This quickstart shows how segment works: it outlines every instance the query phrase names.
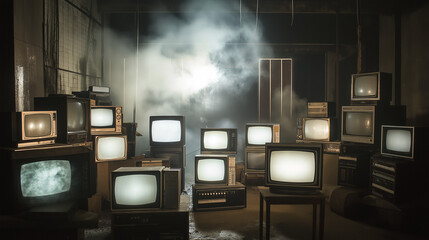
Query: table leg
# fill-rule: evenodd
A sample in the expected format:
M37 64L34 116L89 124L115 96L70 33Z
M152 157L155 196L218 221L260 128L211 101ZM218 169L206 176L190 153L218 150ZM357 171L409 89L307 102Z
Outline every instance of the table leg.
M263 238L263 198L261 193L260 195L260 204L259 221L259 239L262 240Z
M313 240L316 239L316 224L317 220L316 222L317 216L317 203L313 203L313 219L312 234L312 238Z
M269 240L270 238L270 202L269 204L266 200L266 239Z
M319 236L319 240L323 240L324 234L324 227L325 211L325 200L324 197L321 201L320 206L320 218L319 229L320 227L319 231L320 235Z

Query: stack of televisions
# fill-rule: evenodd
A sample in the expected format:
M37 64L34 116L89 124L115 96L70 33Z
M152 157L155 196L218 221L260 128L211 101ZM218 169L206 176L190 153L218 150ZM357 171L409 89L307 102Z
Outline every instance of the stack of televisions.
M236 182L235 163L237 151L237 128L202 128L200 145L201 154L195 155L195 184L192 185L193 193L193 211L208 210L233 209L246 207L246 188L243 184Z

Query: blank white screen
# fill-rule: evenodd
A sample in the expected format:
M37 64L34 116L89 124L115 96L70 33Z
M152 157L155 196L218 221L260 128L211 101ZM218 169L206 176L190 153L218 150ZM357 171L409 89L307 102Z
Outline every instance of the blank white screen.
M369 76L362 76L355 78L354 83L354 95L358 97L373 97L377 96L377 75L371 75Z
M248 138L248 144L257 145L265 145L265 143L270 143L272 140L272 131L271 127L265 126L251 126L249 127L248 128L247 136Z
M270 170L271 180L275 181L284 182L292 182L296 183L307 182L313 182L314 180L316 168L315 157L314 153L310 152L300 151L272 151L270 159Z
M399 152L410 152L411 148L411 133L410 131L402 130L388 130L386 134L386 149Z
M152 122L152 140L155 142L177 142L181 140L181 122L178 120L157 120Z
M206 131L208 132L204 132L204 139L203 137L204 143L204 148L209 149L226 149L228 145L228 137L227 132L223 131Z
M99 160L105 160L121 158L125 157L125 139L122 137L103 137L98 139L98 150L97 155Z
M215 159L203 159L198 161L198 170L197 168L198 179L204 181L220 181L224 180L225 172L225 165L223 160Z
M111 109L97 108L99 109L91 109L91 126L96 127L103 127L112 126L114 121L113 112L113 110Z
M134 174L136 175L130 175L120 176L115 179L115 198L117 204L126 205L141 205L150 204L156 202L158 191L158 184L154 175Z
M317 119L312 119L310 120L306 120L305 124L304 133L306 138L308 139L319 140L328 139L329 137L329 130L330 132L329 125L329 121L325 120Z

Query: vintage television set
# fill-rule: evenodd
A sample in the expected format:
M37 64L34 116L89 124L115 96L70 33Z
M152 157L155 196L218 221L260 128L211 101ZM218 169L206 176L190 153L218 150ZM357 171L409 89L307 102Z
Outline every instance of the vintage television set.
M41 147L17 148L4 148L0 149L0 153L3 157L2 162L2 166L5 171L0 177L0 183L3 193L0 199L0 207L2 213L11 214L21 213L28 214L38 214L39 217L44 217L63 216L74 208L87 209L88 199L96 192L96 169L94 161L92 159L92 153L88 148L80 146L62 145L55 144Z
M200 151L203 154L214 154L218 153L225 154L237 154L237 128L201 128L201 132Z
M332 122L330 118L303 118L302 121L302 140L310 142L314 141L321 142L328 142L334 139L335 137L335 126L333 120Z
M111 211L117 211L141 210L154 209L160 209L162 206L162 172L164 167L122 167L116 170L111 173Z
M91 135L97 135L118 134L122 134L122 107L118 106L91 106Z
M79 98L72 95L58 94L52 94L47 97L38 97L34 98L34 109L40 111L47 111L51 110L57 112L57 142L67 144L84 143L91 140L90 123L90 100L85 98Z
M150 146L165 147L179 147L185 145L185 116L150 116L149 123L149 128Z
M1 112L0 115L3 120L4 127L0 141L1 146L14 147L24 147L37 145L52 144L54 143L57 136L57 116L56 111L24 111L22 112Z
M195 184L218 184L227 185L229 181L229 159L228 155L195 155Z
M369 73L352 74L351 79L351 100L352 104L363 104L361 103L370 104L376 104L389 105L392 98L392 74L388 73L378 72L373 72Z
M322 187L322 180L323 152L323 148L321 144L309 143L274 144L273 144L266 144L265 177L265 185L269 187L271 192L288 193L292 193L315 194L319 193Z
M259 173L261 174L265 173L265 148L246 148L245 153L245 172L248 173Z
M119 160L123 160L127 159L127 135L104 135L102 136L94 136L94 153L96 162L102 162Z
M249 123L247 124L246 125L245 132L245 136L246 146L249 147L261 147L265 145L267 143L279 143L280 141L280 124L268 123Z
M382 124L403 124L405 121L405 106L367 106L342 106L342 113L341 136L341 142L361 143L376 145L379 143L380 132Z

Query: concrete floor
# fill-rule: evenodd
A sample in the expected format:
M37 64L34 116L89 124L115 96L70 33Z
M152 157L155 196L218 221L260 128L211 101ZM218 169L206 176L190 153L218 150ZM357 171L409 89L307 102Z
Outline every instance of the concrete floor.
M197 212L190 212L190 239L258 239L259 223L259 193L256 187L252 186L248 186L247 193L247 207L243 209L232 210ZM428 228L424 228L420 233L399 231L377 226L370 224L366 221L349 219L341 216L331 211L328 201L325 211L325 239L381 239L398 240L409 239L414 240L429 239ZM273 205L271 208L271 239L312 239L312 206L308 205ZM108 212L104 212L100 219L99 228L95 229L85 230L85 239L111 239L110 230L110 216ZM191 193L190 189L186 189L185 193Z

